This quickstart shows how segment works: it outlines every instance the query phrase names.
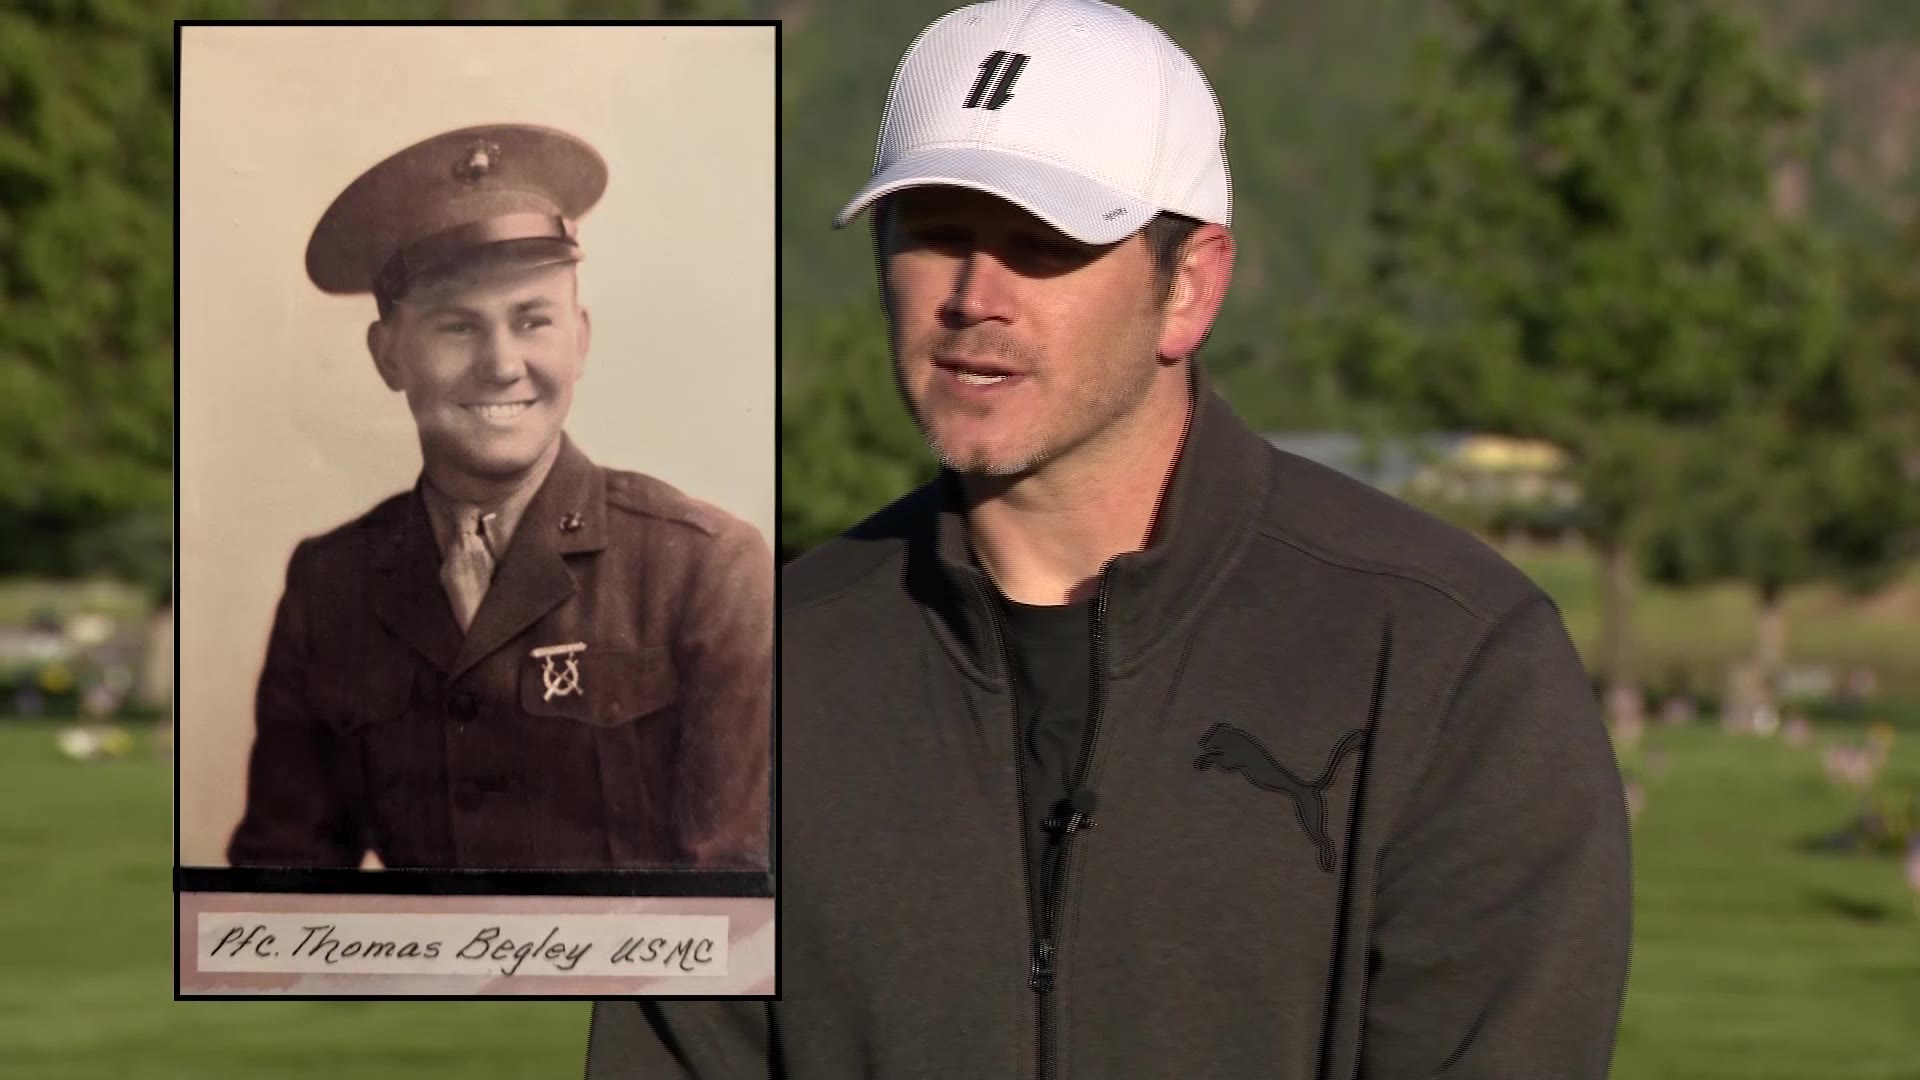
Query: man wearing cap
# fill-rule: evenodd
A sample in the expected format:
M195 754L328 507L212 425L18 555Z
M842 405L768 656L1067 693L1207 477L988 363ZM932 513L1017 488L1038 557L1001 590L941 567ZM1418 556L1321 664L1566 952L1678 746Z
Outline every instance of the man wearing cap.
M1550 600L1517 571L1470 537L1337 473L1277 451L1238 420L1193 358L1228 288L1233 247L1223 119L1198 66L1153 25L1093 0L998 0L957 10L929 27L901 62L885 112L875 173L840 218L870 210L897 383L944 474L782 572L783 995L766 1006L608 1003L595 1010L589 1077L1234 1078L1593 1078L1606 1075L1622 1000L1628 948L1628 840L1623 788L1583 670Z
M767 865L772 601L770 549L751 526L650 476L596 467L562 431L589 346L590 322L575 289L576 223L605 190L606 166L589 145L559 130L498 124L444 133L402 150L355 179L319 220L307 251L308 276L326 293L373 293L378 315L365 336L378 375L405 398L418 428L423 464L417 485L293 551L260 678L246 811L228 846L234 866L358 867L370 851L387 867L538 869L634 867L748 869Z

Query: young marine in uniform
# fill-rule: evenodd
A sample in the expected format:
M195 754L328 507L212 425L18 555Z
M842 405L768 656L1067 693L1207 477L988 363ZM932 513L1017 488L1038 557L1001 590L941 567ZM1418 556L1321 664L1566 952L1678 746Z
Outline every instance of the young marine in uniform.
M228 859L237 866L356 867L370 851L388 868L757 868L767 866L773 559L752 526L655 478L594 465L563 430L587 358L592 326L576 290L577 224L606 189L607 167L590 145L564 132L520 124L447 131L405 149L369 169L339 195L313 231L305 262L312 282L330 294L372 293L378 313L365 338L378 377L404 397L418 428L423 465L417 485L293 551L259 683L246 812L231 839Z

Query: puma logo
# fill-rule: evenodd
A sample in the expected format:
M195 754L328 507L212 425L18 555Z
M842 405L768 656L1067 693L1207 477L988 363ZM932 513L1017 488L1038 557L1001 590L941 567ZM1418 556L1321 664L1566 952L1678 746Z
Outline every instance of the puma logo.
M1198 741L1204 752L1192 763L1197 771L1217 767L1224 771L1236 771L1255 786L1264 790L1286 793L1293 800L1298 818L1308 837L1317 847L1321 869L1327 873L1333 870L1334 858L1333 845L1328 832L1324 793L1344 756L1364 741L1365 731L1358 729L1350 731L1335 745L1324 771L1312 782L1302 780L1278 762L1253 735L1225 723L1215 723Z

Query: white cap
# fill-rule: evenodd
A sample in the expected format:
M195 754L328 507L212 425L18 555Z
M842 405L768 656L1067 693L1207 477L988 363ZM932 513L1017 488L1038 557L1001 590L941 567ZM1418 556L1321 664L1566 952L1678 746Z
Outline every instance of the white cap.
M1104 244L1125 239L1162 210L1226 226L1231 204L1222 112L1196 63L1158 27L1120 8L1093 0L992 0L953 11L928 27L907 51L896 74L884 112L873 178L835 218L840 227L881 197L909 187L944 185L974 189L1009 201L1083 243Z

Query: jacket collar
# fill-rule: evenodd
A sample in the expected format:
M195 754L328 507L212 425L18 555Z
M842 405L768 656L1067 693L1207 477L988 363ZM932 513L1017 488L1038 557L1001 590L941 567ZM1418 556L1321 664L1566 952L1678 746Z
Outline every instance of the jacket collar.
M404 507L376 546L373 563L381 579L371 591L374 613L390 630L449 676L454 678L509 641L576 592L577 584L563 557L603 549L607 542L605 477L563 433L561 447L547 478L529 503L499 564L487 593L464 637L453 617L439 574L441 560L423 495L424 478L417 482Z
M1148 547L1111 560L1104 576L1104 621L1108 675L1122 675L1140 664L1156 645L1179 630L1211 594L1226 567L1241 552L1266 501L1270 464L1269 445L1240 420L1196 361L1192 382L1193 405L1188 431L1167 486ZM932 535L909 549L908 588L933 615L942 638L967 672L988 683L1000 683L1005 673L997 590L972 555L957 478L948 473L938 481L938 503Z

